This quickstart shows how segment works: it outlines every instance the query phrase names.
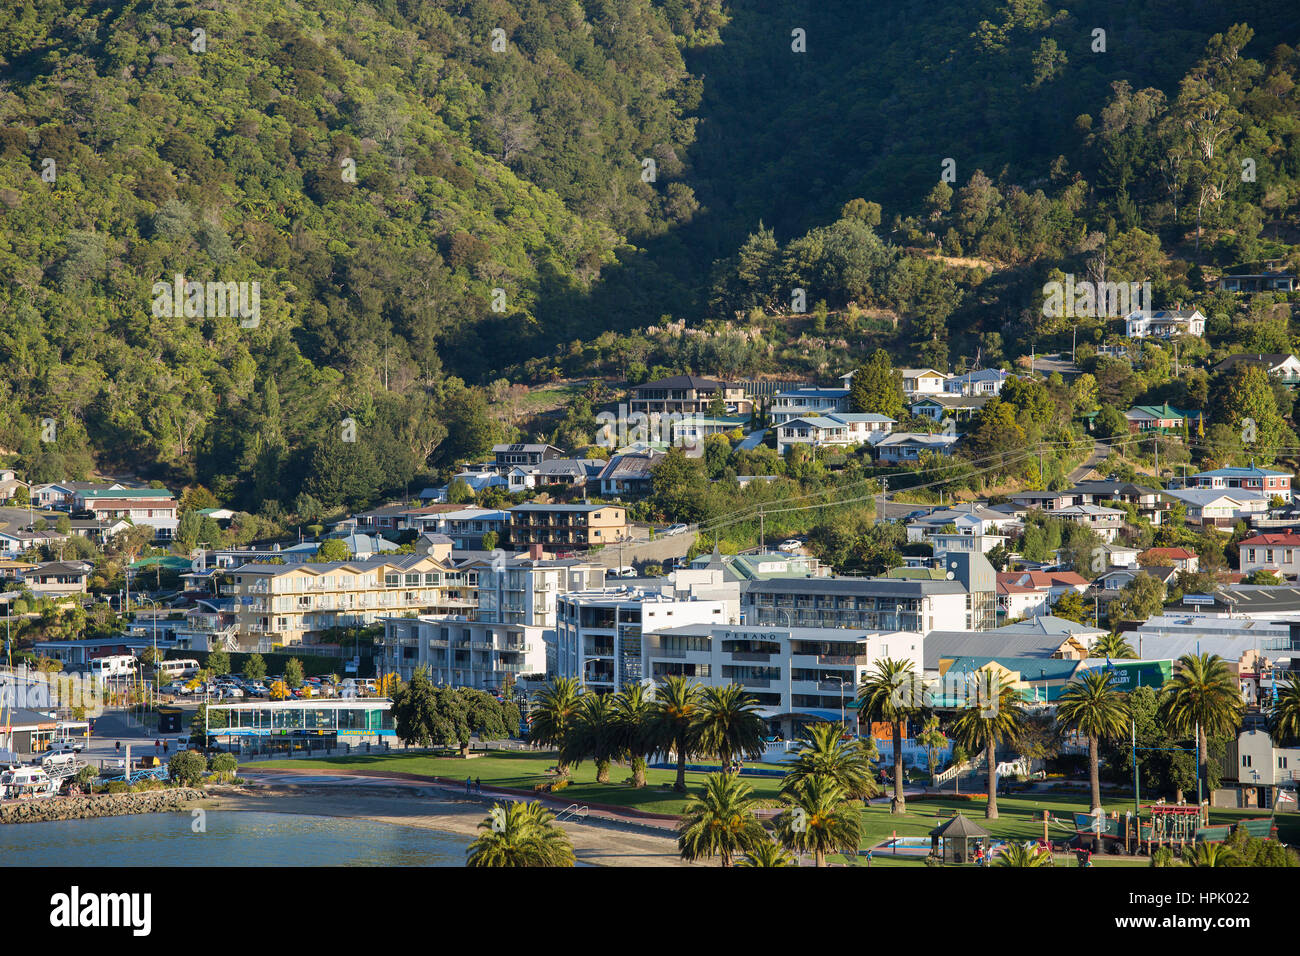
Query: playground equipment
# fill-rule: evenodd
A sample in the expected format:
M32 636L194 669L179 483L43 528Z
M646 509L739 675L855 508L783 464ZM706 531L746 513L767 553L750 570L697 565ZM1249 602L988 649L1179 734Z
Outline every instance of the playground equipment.
M1180 853L1183 848L1202 842L1215 843L1223 842L1239 828L1249 836L1261 839L1277 839L1277 828L1273 817L1240 820L1234 824L1208 825L1208 805L1168 804L1153 804L1142 807L1149 816L1145 819L1126 813L1122 818L1116 813L1108 817L1082 813L1074 813L1075 842L1082 844L1091 843L1095 852L1106 849L1112 852L1145 853L1164 847L1177 848Z

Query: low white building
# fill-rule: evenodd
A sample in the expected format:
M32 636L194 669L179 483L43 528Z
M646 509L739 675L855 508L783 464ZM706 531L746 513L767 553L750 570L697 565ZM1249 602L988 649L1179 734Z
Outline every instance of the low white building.
M873 453L881 463L894 464L919 460L922 453L927 451L947 456L952 454L958 439L955 435L898 432L890 432L872 442Z

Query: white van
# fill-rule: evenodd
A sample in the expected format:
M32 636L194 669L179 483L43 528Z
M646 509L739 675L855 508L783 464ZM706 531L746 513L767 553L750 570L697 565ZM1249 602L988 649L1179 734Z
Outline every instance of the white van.
M97 678L117 677L134 675L137 663L136 658L130 655L111 655L94 659L89 662L91 676Z

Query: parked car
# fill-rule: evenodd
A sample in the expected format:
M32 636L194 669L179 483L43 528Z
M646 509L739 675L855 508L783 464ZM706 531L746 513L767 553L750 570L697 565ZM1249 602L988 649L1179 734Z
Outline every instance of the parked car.
M188 695L190 692L185 684L177 683L173 682L160 688L161 693L174 696L181 696Z
M689 526L682 523L678 523L667 528L663 533L666 535L675 535L685 533L689 530Z
M778 550L788 553L798 552L802 548L803 544L799 539L792 538L784 541L778 546Z
M64 736L51 739L51 750L57 749L75 753L83 751L85 747L85 738Z

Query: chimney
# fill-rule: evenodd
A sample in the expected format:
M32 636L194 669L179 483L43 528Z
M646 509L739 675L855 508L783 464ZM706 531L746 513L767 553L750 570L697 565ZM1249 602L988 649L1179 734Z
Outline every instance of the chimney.
M534 543L529 545L529 558L533 560L541 560L543 555L543 545L539 543Z

